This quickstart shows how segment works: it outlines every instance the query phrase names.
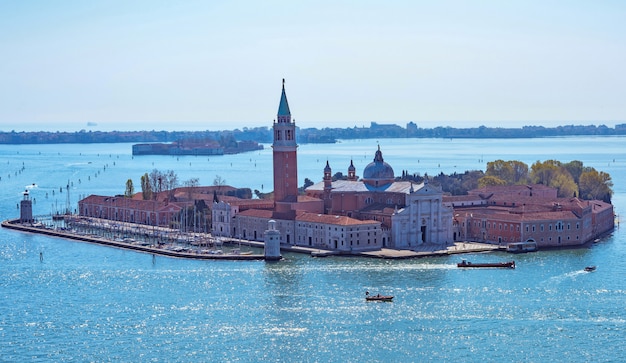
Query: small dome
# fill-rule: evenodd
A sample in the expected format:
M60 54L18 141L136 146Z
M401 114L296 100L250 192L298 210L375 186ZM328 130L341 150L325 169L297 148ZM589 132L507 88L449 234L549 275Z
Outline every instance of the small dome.
M376 152L375 156L374 161L366 166L363 172L363 180L369 184L378 185L376 186L392 183L395 179L393 168L387 163L383 161L382 153L379 146Z
M325 167L324 170L325 173L330 173L332 171L330 166L329 165L328 159Z
M350 172L354 172L355 170L355 168L353 164L353 163L352 159L349 168L348 166L348 171Z

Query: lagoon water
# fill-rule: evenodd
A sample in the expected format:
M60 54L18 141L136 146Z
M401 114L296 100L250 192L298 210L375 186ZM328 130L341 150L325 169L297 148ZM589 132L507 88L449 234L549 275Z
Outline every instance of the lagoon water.
M251 361L522 361L617 362L626 360L626 348L622 343L626 335L626 232L618 227L613 234L588 248L541 252L514 256L518 267L514 270L457 270L459 256L395 261L358 258L317 258L287 253L283 262L241 261L191 261L162 257L0 229L0 361L125 361L130 362ZM208 157L131 156L131 144L82 145L0 145L0 219L19 217L17 206L26 187L30 190L37 216L66 208L68 181L70 186L70 204L89 194L122 194L129 177L139 191L139 176L154 169L176 171L181 181L198 176L202 185L210 185L218 174L227 184L269 192L273 189L271 148L246 154ZM542 139L489 140L407 139L350 140L331 145L303 145L299 146L299 179L321 180L327 159L334 172L346 172L352 158L359 174L373 158L377 143L398 176L404 170L430 175L485 168L486 162L498 159L523 161L530 165L537 160L583 161L585 165L610 173L615 184L613 202L620 217L626 207L626 137L569 137ZM364 291L396 295L393 303L365 303ZM473 261L512 259L510 255L498 253L465 256ZM598 265L596 272L582 272L586 265Z

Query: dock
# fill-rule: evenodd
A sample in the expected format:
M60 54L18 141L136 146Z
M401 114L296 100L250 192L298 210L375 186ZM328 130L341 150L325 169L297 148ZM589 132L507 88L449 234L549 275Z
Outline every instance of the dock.
M49 229L21 224L16 221L7 220L2 222L2 227L19 231L46 235L61 238L119 248L157 255L179 258L202 260L264 260L265 256L261 254L215 254L193 253L181 251L170 250L151 245L147 246L112 240L98 236L77 234L65 231Z
M75 233L67 230L50 229L40 225L21 224L18 220L7 220L2 222L1 227L30 233L34 233L73 240L157 255L179 258L202 260L264 260L265 256L261 254L241 254L229 253L217 254L182 251L166 249L166 245L160 244L143 245L130 242L116 240L99 235ZM456 242L452 244L430 244L426 243L416 246L411 249L404 249L400 250L385 248L369 251L354 251L350 252L329 250L309 247L281 244L280 251L304 254L319 258L337 256L350 256L386 259L404 259L434 257L438 257L459 254L501 251L506 252L506 247L491 244L472 242ZM264 248L263 242L231 238L227 238L221 243L231 245L248 246L258 248Z

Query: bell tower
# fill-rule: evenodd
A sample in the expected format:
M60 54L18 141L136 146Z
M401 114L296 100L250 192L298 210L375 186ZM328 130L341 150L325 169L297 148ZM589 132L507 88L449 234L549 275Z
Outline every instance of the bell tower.
M273 125L273 146L274 195L275 209L278 212L289 212L291 209L291 203L296 203L298 194L297 161L297 146L295 138L295 121L292 123L291 115L285 91L285 81L283 78L282 91L277 117Z

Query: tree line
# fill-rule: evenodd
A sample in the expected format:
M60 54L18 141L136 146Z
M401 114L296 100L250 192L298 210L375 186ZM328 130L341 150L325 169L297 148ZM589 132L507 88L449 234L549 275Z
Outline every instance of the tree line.
M487 186L506 185L540 184L555 188L559 197L577 197L584 200L601 200L610 204L613 191L613 184L611 176L607 173L588 166L584 166L583 162L576 160L565 163L555 160L538 161L529 166L521 161L511 160L497 160L487 163L486 171L467 171L461 175L456 173L449 175L441 174L429 179L442 187L443 191L456 195L464 195L470 190ZM410 175L404 171L401 179L412 180L422 182L424 178L416 174Z

